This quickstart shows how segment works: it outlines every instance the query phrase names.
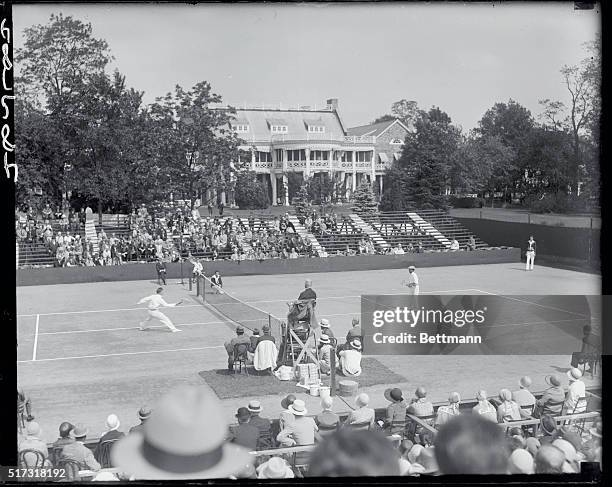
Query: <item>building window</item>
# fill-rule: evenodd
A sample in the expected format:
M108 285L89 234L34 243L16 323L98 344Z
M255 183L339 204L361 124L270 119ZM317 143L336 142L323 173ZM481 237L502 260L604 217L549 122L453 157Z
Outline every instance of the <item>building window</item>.
M255 153L255 161L258 162L272 162L272 154L269 152L258 151L256 152Z
M274 133L288 133L288 126L282 125L272 125L271 127L271 131Z
M310 160L313 161L319 161L323 160L324 161L329 159L329 151L311 150L310 153Z
M356 161L359 162L371 162L372 158L372 151L358 151L360 152L356 152Z
M325 128L324 126L310 125L308 127L308 132L311 133L323 133L325 132Z
M398 138L397 138L390 140L390 144L395 145L404 145L404 141Z
M354 154L350 151L344 151L342 156L341 159L342 162L353 162L352 159L352 154Z
M249 125L247 124L238 124L233 126L234 130L238 133L245 133L249 132Z
M306 161L306 154L304 149L300 149L302 150L287 150L287 160L290 161Z
M280 162L284 161L283 160L283 150L281 149L277 149L275 150L276 154L276 160Z

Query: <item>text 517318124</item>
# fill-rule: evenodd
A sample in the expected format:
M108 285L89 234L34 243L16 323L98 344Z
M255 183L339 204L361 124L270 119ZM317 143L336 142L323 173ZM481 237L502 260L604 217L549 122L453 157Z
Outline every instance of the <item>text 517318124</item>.
M65 469L61 468L42 467L30 468L0 466L0 482L13 481L26 481L35 479L42 480L47 480L51 481L56 480L62 480L66 478L66 473Z

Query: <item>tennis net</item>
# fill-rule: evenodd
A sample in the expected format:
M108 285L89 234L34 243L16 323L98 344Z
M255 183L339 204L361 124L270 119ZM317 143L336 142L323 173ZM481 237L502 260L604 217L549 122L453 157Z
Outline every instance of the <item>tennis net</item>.
M281 339L283 321L270 313L266 312L239 299L224 290L216 288L210 280L210 279L204 276L200 276L196 281L197 295L203 298L204 303L208 305L218 312L223 317L242 326L251 331L257 329L263 334L262 328L266 325L270 327L271 335L273 335L279 344Z

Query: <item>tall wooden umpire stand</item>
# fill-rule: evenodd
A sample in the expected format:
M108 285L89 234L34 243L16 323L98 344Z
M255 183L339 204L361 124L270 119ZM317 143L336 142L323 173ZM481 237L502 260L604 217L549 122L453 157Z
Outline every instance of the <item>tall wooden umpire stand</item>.
M287 322L281 323L281 330L282 338L280 363L293 368L294 373L300 364L316 364L317 376L320 382L321 374L319 356L316 337L311 326L312 314L316 305L316 300L307 300L303 301L295 301L293 306L297 306L302 303L307 305L310 304L310 311L303 314L301 313L296 317L291 317L293 309L288 313Z

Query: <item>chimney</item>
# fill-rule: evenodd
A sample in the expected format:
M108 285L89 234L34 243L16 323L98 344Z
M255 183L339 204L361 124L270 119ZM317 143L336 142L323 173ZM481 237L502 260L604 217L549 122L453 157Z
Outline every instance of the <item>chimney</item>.
M327 100L327 108L331 110L337 110L338 108L338 99L336 98L332 98Z

